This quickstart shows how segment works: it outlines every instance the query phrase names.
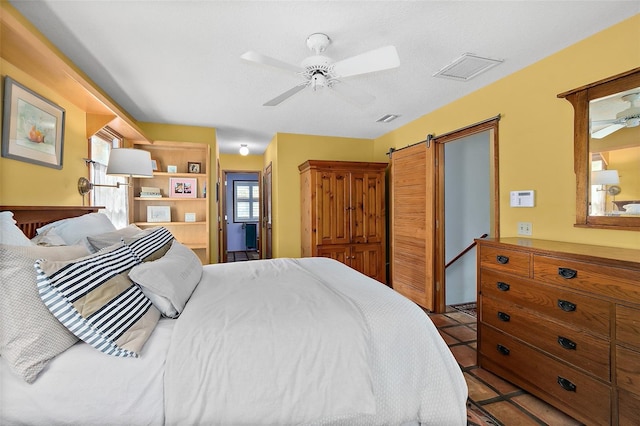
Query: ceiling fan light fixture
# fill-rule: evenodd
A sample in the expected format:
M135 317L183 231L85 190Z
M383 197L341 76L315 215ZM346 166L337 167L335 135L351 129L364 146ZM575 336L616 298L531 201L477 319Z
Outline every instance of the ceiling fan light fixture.
M467 81L505 61L501 60L478 56L470 53L465 53L450 64L444 67L434 74L433 77L446 78L461 81Z
M245 156L246 156L249 154L249 150L247 145L245 144L241 144L239 151L240 155Z

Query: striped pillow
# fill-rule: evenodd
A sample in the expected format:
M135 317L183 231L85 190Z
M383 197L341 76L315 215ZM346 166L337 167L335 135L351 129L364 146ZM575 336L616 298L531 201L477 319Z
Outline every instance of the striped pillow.
M156 260L164 256L171 247L174 237L166 228L162 227L148 229L133 237L125 238L124 239L125 244L131 249L140 262L144 262Z
M52 261L40 259L35 263L39 295L47 307L56 318L75 335L95 348L107 354L123 357L137 357L144 344L153 330L160 316L159 312L142 292L128 277L129 270L138 263L138 259L128 246L119 244L93 255L71 261Z

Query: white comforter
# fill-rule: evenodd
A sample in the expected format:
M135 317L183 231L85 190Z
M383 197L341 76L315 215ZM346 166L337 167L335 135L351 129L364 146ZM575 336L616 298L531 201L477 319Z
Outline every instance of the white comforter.
M441 426L466 424L466 386L458 365L433 325L421 309L387 287L360 274L338 262L322 258L304 258L230 264L219 267L206 268L202 280L175 328L165 374L166 424L398 424L415 421Z
M411 422L442 426L466 424L467 387L458 365L434 326L421 309L389 288L335 261L321 258L300 259L282 259L205 266L203 277L181 317L176 320L162 319L143 348L140 358L125 359L110 357L81 342L54 359L33 385L29 385L12 374L4 360L0 358L0 425L119 425L204 424L295 423L347 425L398 425ZM198 318L202 309L215 327L211 328ZM293 270L295 279L282 277L285 270ZM266 347L258 346L259 340L266 340ZM198 338L190 341L186 332ZM199 368L195 361L206 360ZM240 319L248 320L249 324L241 325ZM275 315L279 309L285 316Z

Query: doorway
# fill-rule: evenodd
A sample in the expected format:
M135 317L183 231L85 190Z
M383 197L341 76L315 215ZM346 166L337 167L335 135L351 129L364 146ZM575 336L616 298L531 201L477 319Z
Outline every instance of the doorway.
M490 233L491 224L490 209L490 149L489 132L486 131L451 141L444 146L445 182L444 181L445 201L444 211L445 219L445 258L446 262L445 293L447 306L475 303L477 298L476 291L476 254L474 239Z
M238 171L223 171L223 189L222 193L223 219L222 233L223 237L223 252L221 256L221 262L232 262L256 260L261 258L260 243L260 229L262 205L261 195L262 191L260 183L261 179L260 172Z

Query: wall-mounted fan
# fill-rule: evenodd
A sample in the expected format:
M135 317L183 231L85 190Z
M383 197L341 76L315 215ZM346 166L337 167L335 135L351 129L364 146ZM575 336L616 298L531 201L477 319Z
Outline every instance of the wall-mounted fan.
M313 33L307 39L307 47L316 54L303 60L300 66L293 65L252 51L247 52L241 56L242 59L282 69L293 72L303 77L304 81L262 105L267 106L275 106L297 93L308 87L314 91L328 88L335 91L358 104L366 104L372 102L376 97L349 85L341 79L369 73L391 69L399 66L399 59L395 46L389 46L383 47L363 53L359 55L335 62L331 58L321 55L332 42L326 34L320 33Z
M621 100L632 103L630 107L616 114L616 118L609 120L597 120L591 122L592 126L605 126L591 132L592 138L601 139L624 127L635 127L640 125L640 92L638 93L633 93L622 96Z

